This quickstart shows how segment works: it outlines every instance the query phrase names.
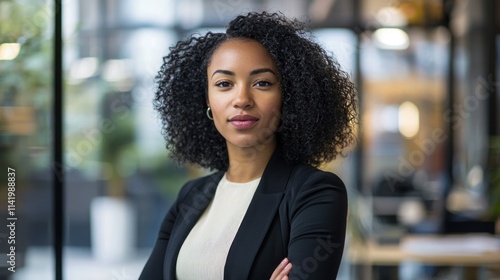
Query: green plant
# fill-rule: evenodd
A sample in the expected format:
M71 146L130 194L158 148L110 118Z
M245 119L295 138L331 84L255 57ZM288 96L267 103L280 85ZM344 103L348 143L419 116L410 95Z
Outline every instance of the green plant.
M108 134L103 135L100 152L102 162L107 163L108 182L107 191L107 195L117 197L123 197L125 194L125 180L128 175L134 173L137 168L137 155L135 141L136 141L135 132L135 124L132 112L131 104L125 101L130 92L112 92L107 94L104 103L104 109L102 113L103 117L111 121L113 129ZM122 110L113 110L114 106L110 104L120 104Z
M8 128L18 125L14 123L9 123L8 118L0 116L0 165L19 165L27 159L27 164L23 164L22 172L28 173L33 169L46 169L50 160L50 114L52 90L52 71L46 71L52 66L51 55L52 47L50 33L46 32L49 27L50 17L45 13L48 9L46 4L30 1L16 1L2 0L0 4L0 44L7 43L20 43L20 52L13 60L0 60L0 115L9 113L9 109L26 108L33 113L29 115L30 129L21 132L17 129L12 130Z

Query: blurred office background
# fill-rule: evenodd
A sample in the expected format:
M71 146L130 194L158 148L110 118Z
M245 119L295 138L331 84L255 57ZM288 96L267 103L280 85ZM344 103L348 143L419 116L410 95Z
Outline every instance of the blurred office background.
M492 0L216 0L78 0L56 1L34 0L0 0L0 221L7 221L7 167L16 169L16 273L7 272L7 230L0 230L0 279L54 279L57 270L62 268L64 279L136 279L150 252L163 217L184 182L205 172L194 167L178 166L168 158L156 114L152 109L155 76L169 47L190 34L221 30L235 15L250 11L276 11L307 21L317 40L337 58L359 88L360 124L358 145L349 148L349 155L323 167L335 172L346 182L350 195L348 245L374 241L379 244L397 244L405 235L437 233L451 234L477 232L494 235L494 222L500 214L500 165L498 76L500 64L500 1ZM367 270L367 264L349 257L354 247L347 245L339 279L427 279L406 277L402 264L376 265ZM63 164L54 164L54 98L57 63L61 63L63 78ZM462 270L409 265L421 269L408 275L442 279L467 273ZM54 224L54 181L64 177L63 223ZM58 228L63 231L62 267L57 267L54 233ZM58 25L62 26L62 62L53 54L61 45L55 36ZM488 279L500 278L493 267L486 267L482 275ZM55 19L62 14L62 24Z

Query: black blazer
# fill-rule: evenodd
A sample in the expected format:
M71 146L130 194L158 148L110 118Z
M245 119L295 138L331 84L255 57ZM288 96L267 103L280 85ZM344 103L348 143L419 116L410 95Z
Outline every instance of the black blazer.
M289 279L335 279L341 261L345 238L347 207L347 196L344 184L336 175L305 165L294 165L287 162L282 158L279 152L275 152L266 167L262 177L229 251L224 270L224 279L238 280L247 279L269 279L272 273L281 261L287 256L294 266L289 275ZM157 241L139 279L144 280L176 279L176 264L179 251L185 239L214 196L218 184L224 172L218 172L189 182L181 190L177 199L168 212L162 224Z

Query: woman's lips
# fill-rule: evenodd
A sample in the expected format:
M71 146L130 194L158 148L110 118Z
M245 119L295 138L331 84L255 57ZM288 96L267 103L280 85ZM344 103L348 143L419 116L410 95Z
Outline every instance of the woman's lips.
M249 115L237 115L228 120L235 128L240 129L247 129L253 126L259 119L256 117Z

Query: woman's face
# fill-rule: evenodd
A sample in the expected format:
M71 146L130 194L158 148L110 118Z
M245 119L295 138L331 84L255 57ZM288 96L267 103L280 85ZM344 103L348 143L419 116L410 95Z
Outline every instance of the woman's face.
M280 122L282 101L277 69L273 59L265 48L259 43L255 41L239 39L231 39L220 45L213 53L210 64L207 69L208 87L208 104L211 108L214 123L218 131L226 140L228 146L234 146L242 148L258 147L262 145L274 145L276 140L275 132Z

